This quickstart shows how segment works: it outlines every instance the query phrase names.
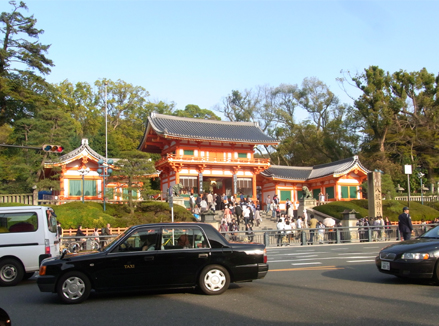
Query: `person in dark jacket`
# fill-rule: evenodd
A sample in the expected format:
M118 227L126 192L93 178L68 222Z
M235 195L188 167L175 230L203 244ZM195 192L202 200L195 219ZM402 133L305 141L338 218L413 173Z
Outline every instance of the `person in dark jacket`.
M242 210L241 206L237 203L235 205L235 214L237 219L237 223L239 227L240 222L242 222Z
M76 236L78 236L83 237L87 235L82 231L82 225L79 225L77 229ZM76 238L77 241L79 241L82 239L80 238Z
M413 228L410 215L409 214L409 210L408 206L403 208L403 213L399 215L398 220L398 227L400 231L401 235L401 237L405 240L410 240L412 231L413 231Z

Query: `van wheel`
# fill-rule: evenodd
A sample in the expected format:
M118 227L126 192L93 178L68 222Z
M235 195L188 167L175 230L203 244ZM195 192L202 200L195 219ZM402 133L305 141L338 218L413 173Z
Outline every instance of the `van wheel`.
M228 271L223 267L219 265L211 265L205 267L202 271L199 278L199 286L202 292L209 295L216 295L221 294L227 290L229 286L230 282L230 277Z
M85 274L75 271L67 273L61 277L57 285L57 293L60 299L65 303L80 303L87 299L90 293L91 289L91 284L88 278Z
M5 259L0 262L0 286L14 286L20 282L23 278L24 274L24 270L20 262L15 259Z

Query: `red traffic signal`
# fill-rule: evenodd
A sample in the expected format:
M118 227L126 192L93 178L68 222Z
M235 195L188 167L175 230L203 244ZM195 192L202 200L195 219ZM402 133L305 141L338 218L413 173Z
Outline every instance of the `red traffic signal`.
M47 145L43 145L42 149L46 152L58 153L62 153L64 149L62 146L56 145L49 145L45 144Z

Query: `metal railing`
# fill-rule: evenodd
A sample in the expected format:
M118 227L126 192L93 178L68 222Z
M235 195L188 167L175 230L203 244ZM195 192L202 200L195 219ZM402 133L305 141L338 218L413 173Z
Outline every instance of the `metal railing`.
M109 236L99 236L99 239L95 236L64 236L60 238L60 249L61 253L64 249L68 249L71 252L77 252L87 250L98 250L102 248L114 238L118 235L111 235Z
M421 201L428 202L435 202L439 201L439 195L426 195L422 196L414 195L416 196L410 195L410 201L414 201L421 202ZM402 201L408 201L408 197L407 195L405 196L395 196L395 200Z
M251 237L246 231L234 232L226 232L222 234L230 241L247 242L256 242L265 244L267 247L292 245L293 246L298 246L322 244L361 243L362 242L374 242L397 241L401 239L399 230L397 225L390 226L366 226L340 227L317 229L304 228L302 229L293 229L290 234L285 231L271 230L253 231ZM429 224L427 225L413 225L414 231L412 238L422 235L427 230L437 225Z
M396 241L401 240L400 233L397 225L389 226L367 226L339 227L319 229L312 229L308 228L291 230L291 234L286 231L270 230L242 231L229 231L220 233L229 241L247 243L252 242L265 244L266 247L287 246L300 246L324 244L358 243L363 242L377 242ZM61 238L61 243L60 250L67 249L71 251L92 250L98 250L118 235L111 235L109 236L100 236L98 240L95 240L95 236L86 236L82 237L76 236L65 236ZM414 231L412 238L422 235L427 230L435 226L433 223L426 225L413 225ZM78 250L73 250L77 244L79 246Z

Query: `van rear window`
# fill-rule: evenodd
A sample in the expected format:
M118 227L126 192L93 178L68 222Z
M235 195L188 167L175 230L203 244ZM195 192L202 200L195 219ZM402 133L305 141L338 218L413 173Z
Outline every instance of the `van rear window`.
M33 212L21 212L19 213L6 213L0 214L0 233L14 233L31 232L35 232L38 228L38 218L37 213Z

